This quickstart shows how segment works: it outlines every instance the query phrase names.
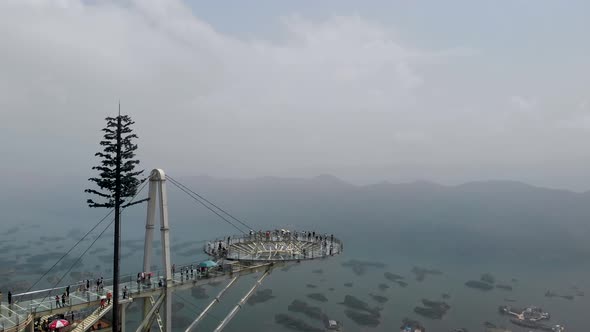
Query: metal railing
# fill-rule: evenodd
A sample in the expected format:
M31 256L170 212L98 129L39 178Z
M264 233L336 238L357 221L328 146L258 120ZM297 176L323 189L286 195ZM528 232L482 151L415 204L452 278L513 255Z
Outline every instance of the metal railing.
M273 231L263 231L259 231L248 234L231 235L222 239L217 239L210 241L203 246L203 251L207 254L219 258L226 258L231 260L248 261L295 261L316 259L342 253L342 242L337 238L332 236L322 235L321 241L319 236L314 236L301 232L283 232L275 230ZM267 247L267 244L278 243L280 242L292 245L297 245L306 246L304 252L298 248L290 248L280 251L276 251L275 248ZM256 246L248 253L241 253L247 249L235 245L245 243ZM268 256L259 257L257 249L262 253L268 254ZM275 255L271 254L275 249Z
M51 313L59 309L69 309L70 314L74 306L96 302L103 296L113 289L113 278L102 279L102 287L97 288L96 279L89 281L90 287L86 289L86 280L79 281L70 285L70 295L64 306L61 301L61 295L65 292L66 286L61 286L11 295L13 302L10 306L0 304L0 331L13 331L21 329L40 313ZM311 251L289 258L285 256L281 259L271 259L266 261L295 261L322 258L327 256L329 246L319 244L314 237L308 237L301 233L282 234L271 230L270 237L266 238L266 232L255 232L251 234L244 234L230 235L227 256L231 259L237 259L247 264L266 260L240 256L240 251L231 245L256 242L263 243L285 241L289 241L299 244L308 245L313 244ZM160 287L159 283L161 279L164 287L166 282L164 270L159 268L154 271L143 271L151 273L151 277L143 279L139 278L137 274L127 274L119 277L119 293L122 298L129 297L142 292ZM172 282L181 284L188 281L220 276L226 274L231 275L234 271L232 265L223 265L201 272L198 268L199 262L195 261L184 264L176 265L172 275ZM325 241L338 249L333 254L339 254L342 250L342 242L338 239L328 237ZM209 241L209 244L228 243L228 237ZM211 247L205 244L203 248L204 252L212 256ZM55 295L59 295L59 304L55 299ZM128 292L122 294L126 286Z

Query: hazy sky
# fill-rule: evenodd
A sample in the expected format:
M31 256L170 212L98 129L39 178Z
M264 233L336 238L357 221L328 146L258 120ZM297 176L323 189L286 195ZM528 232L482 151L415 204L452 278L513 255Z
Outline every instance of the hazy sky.
M116 114L119 98L124 112L135 118L143 166L147 168L161 167L176 175L206 174L225 177L282 176L307 176L329 173L358 183L423 179L452 183L482 179L513 179L541 185L582 190L590 189L590 22L590 1L278 1L34 0L4 0L0 2L0 132L1 171L21 179L67 176L90 177L104 116Z

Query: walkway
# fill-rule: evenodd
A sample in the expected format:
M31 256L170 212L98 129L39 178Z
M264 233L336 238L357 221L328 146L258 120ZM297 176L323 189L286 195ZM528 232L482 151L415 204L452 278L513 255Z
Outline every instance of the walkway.
M65 290L65 286L19 294L13 294L14 303L10 306L3 302L0 308L0 331L7 332L18 331L27 327L35 318L52 314L59 314L91 307L98 307L101 296L113 291L112 279L104 279L104 289L96 291L96 282L90 281L91 289L87 291L82 289L86 283L71 285L70 297L65 307L56 306L55 295L61 295ZM172 282L167 287L173 287L173 291L201 286L210 283L219 282L231 277L245 275L264 271L270 266L277 266L282 262L272 263L250 263L225 261L218 269L209 271L208 275L202 275L197 272L196 268L200 262L194 262L176 266ZM153 271L151 282L137 283L137 275L127 275L121 277L119 286L121 297L126 286L128 298L141 298L153 296L157 297L165 288L158 286L158 280L164 279L162 271ZM187 279L185 274L181 274L180 270L190 269L191 265L195 268L191 277L190 270Z

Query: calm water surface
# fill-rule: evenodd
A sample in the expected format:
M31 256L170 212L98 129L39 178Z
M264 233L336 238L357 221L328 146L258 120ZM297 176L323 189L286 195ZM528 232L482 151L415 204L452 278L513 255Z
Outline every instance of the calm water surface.
M585 297L577 297L572 301L559 298L548 298L543 295L548 289L565 294L573 294L571 287L575 285L586 293L590 292L590 274L587 265L527 264L526 259L509 262L474 260L472 255L465 259L459 254L452 257L440 257L413 255L411 250L402 253L391 250L388 241L392 241L388 234L348 232L344 230L340 233L345 241L345 251L342 256L298 265L287 271L275 270L265 281L260 289L271 289L275 298L253 306L247 305L227 327L228 331L262 330L267 331L291 331L275 324L274 314L285 313L304 319L308 324L319 327L320 323L299 314L289 313L286 307L296 298L321 308L328 316L344 322L345 331L396 331L403 317L410 317L421 321L428 331L450 331L454 328L464 327L472 331L483 331L483 322L488 321L509 327L513 331L526 331L510 324L506 318L497 314L497 306L505 303L504 298L516 299L515 305L538 305L550 312L554 323L562 323L571 331L587 331L589 324L590 293ZM60 227L21 222L6 227L10 234L2 234L0 285L5 293L8 286L20 279L36 280L57 258L49 258L40 262L30 257L45 253L62 253L70 248L82 234L66 224ZM185 243L173 248L173 260L176 264L204 259L198 241L233 232L224 225L200 227L184 222L171 229L173 244ZM143 228L141 215L124 224L123 273L137 273L141 267ZM339 303L349 294L366 301L370 306L382 306L381 324L374 328L359 326L344 315L345 307ZM91 272L96 276L110 277L111 263L109 259L112 233L108 233L94 245L85 258L83 264L72 271ZM242 279L202 323L202 329L213 329L252 285L258 276L249 276ZM179 293L176 302L181 303L175 313L175 331L181 331L210 300L195 300L189 291ZM442 320L433 320L413 314L413 309L423 298L441 300L441 293L449 293L452 297L447 301L452 307ZM478 279L483 272L491 272L498 282L513 285L514 291L493 290L486 292L464 287L466 280ZM369 267L363 275L355 275L351 269L340 264L351 259L386 263L386 268ZM428 275L424 281L418 283L410 271L415 266L434 268L444 272L441 276ZM409 287L402 288L384 278L384 271L404 275ZM308 299L305 295L318 292L324 294L330 301L323 303ZM377 304L368 293L383 295L389 299L385 304ZM212 297L220 290L221 286L205 286L207 294ZM409 247L427 245L416 239L407 239ZM130 328L140 320L135 313L129 313ZM381 283L390 284L390 289L381 292L377 286ZM69 265L50 274L60 277ZM91 240L83 242L82 250L90 244ZM311 273L317 269L323 269L323 274ZM40 287L48 286L48 281L42 280ZM67 275L64 284L74 281ZM343 285L349 282L353 283L352 289ZM315 289L308 288L307 284L318 285ZM18 273L11 272L12 267L17 267ZM154 262L159 264L159 258L154 256Z

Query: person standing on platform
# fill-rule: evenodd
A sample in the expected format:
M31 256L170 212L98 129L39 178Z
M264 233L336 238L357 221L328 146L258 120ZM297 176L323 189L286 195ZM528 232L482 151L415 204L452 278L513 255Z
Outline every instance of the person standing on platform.
M10 290L7 295L7 298L9 306L12 304L12 294Z
M70 286L69 284L66 288L66 296L69 297L70 295Z
M59 295L57 295L55 296L56 308L59 308L60 306L60 302Z

